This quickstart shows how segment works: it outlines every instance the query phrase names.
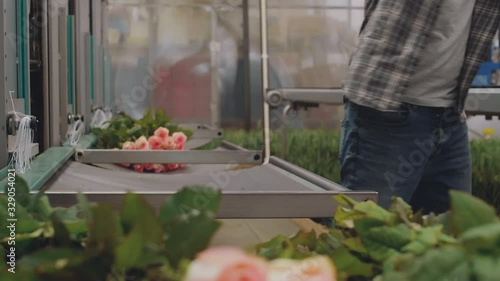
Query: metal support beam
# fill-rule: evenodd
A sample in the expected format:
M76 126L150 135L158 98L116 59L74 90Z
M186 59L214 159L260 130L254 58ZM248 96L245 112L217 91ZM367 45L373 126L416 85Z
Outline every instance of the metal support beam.
M72 73L68 68L68 12L67 1L64 7L59 8L59 19L58 17L59 24L57 32L59 33L59 52L60 56L59 65L59 70L62 75L59 78L58 84L59 90L59 135L59 140L57 144L61 145L66 138L66 133L68 130L68 126L67 117L70 112L69 103L69 96L73 91L68 82L69 77Z
M85 107L86 105L85 112L87 113L82 113L86 119L91 119L92 107L94 103L92 93L93 93L92 84L92 77L91 73L92 73L91 69L92 65L91 60L91 54L92 50L91 41L92 41L90 32L86 32L84 35L84 44L83 48L84 52L84 67L85 73L84 73L86 89L84 94L85 102Z
M110 150L80 149L76 151L75 161L83 163L102 164L118 164L122 163L145 164L151 163L154 164L249 164L260 165L262 162L262 155L261 151L180 151L158 150L151 150L147 151L141 150Z
M75 7L75 30L74 34L75 40L75 65L76 87L76 110L75 114L79 114L84 116L85 123L89 125L91 107L89 102L90 96L89 84L86 84L88 72L88 68L86 68L86 50L89 44L85 44L85 37L90 31L90 19L89 15L90 5L90 0L80 0L74 1Z
M493 116L500 116L500 88L473 88L470 89L468 98L466 102L465 109L469 114L474 115L484 115L490 118Z
M159 27L158 10L153 7L148 7L148 14L149 18L148 23L149 40L148 38L149 49L148 66L155 70L156 58L156 53L158 45L158 33ZM156 91L155 87L147 87L146 89L148 97L149 107L154 115L156 109Z
M92 3L91 19L92 25L93 47L94 83L94 106L104 108L102 88L102 23L102 0L94 1Z
M7 10L7 2L11 1L2 1L0 4L1 11L0 12L0 20L2 28L2 33L0 37L0 53L5 55L0 56L0 125L0 169L4 168L8 163L8 146L7 125L6 103L8 102L6 94L9 90L7 84L8 77L7 60L9 59L7 56L6 49L9 48L8 40L7 35L7 29L8 25L7 23L8 15L15 14L15 11Z
M268 104L272 107L277 107L281 106L285 103L291 103L295 105L301 105L299 104L307 105L316 106L320 104L335 105L342 105L343 103L344 93L342 89L331 89L309 88L299 88L295 89L289 88L291 89L276 89L268 91L265 99Z
M223 138L224 134L224 130L201 124L197 124L193 123L194 124L179 124L178 126L181 128L192 130L193 134L191 138L192 139L219 139Z
M59 3L63 1L49 1L48 5L48 57L44 65L47 69L48 85L49 90L48 93L49 113L46 119L49 123L45 130L49 127L50 142L50 146L59 146L61 143L61 137L63 133L59 124L61 123L61 96L66 94L66 89L61 89L60 84L62 81L66 81L65 76L67 68L61 68L62 66L60 61L66 58L66 53L64 48L61 48L61 42L64 42L64 46L66 46L66 36L61 35L61 24L66 24L66 22L61 22L61 13L65 13L64 4ZM65 107L63 111L67 111Z
M220 207L216 217L221 218L311 218L332 217L339 205L331 197L342 193L357 201L377 200L377 193L369 192L338 192L334 191L316 192L291 192L287 191L281 192L267 192L263 191L251 192L240 192L228 191L223 193ZM127 191L122 192L86 192L84 193L90 202L111 204L115 209L119 209ZM56 191L52 192L49 190L45 192L51 203L55 206L68 207L77 204L77 191L72 191L66 192ZM176 193L176 191L170 191L160 192L157 191L153 192L133 192L136 194L143 196L150 205L158 211L165 201Z
M218 18L215 10L210 8L211 18L211 40L210 45L211 61L210 74L211 78L210 82L211 86L211 100L210 104L211 120L211 126L216 127L220 127L221 123L220 121L221 117L221 98L220 100L221 93L220 89L221 89L218 72L219 72L219 56L221 52L221 45L217 38Z
M245 106L244 110L245 114L244 125L245 130L249 131L251 128L251 78L251 73L250 50L250 32L249 9L249 0L243 0L243 5L242 9L243 17L243 40L242 44L243 66L243 86L244 102Z
M53 128L59 130L58 123L52 120L53 114L51 114L51 96L49 76L50 71L49 70L49 47L55 42L50 42L49 34L48 30L51 28L48 27L49 21L56 21L57 25L57 17L54 18L54 14L58 12L56 8L53 12L53 1L43 0L41 2L42 11L41 16L41 22L44 23L47 28L42 28L42 49L41 47L42 55L41 61L42 59L43 93L44 93L43 100L43 123L42 127L45 132L50 132L43 134L43 150L48 149L54 142L53 140L55 136L59 138L59 133L53 133ZM54 45L57 46L57 40Z
M263 118L264 130L263 134L264 144L264 164L268 164L271 155L270 148L271 148L270 141L270 113L269 104L265 102L269 85L269 56L268 52L267 13L267 0L260 0L260 8L259 12L260 16L261 46L261 59L262 81L263 110Z
M12 107L9 93L12 91L12 98L16 99L18 94L17 47L17 39L22 40L24 38L17 38L17 24L16 20L17 10L16 11L17 1L13 0L3 0L0 5L1 9L0 14L0 25L2 28L2 33L0 43L0 47L1 53L0 62L0 168L7 166L9 162L8 142L7 111ZM19 111L24 111L24 107L15 109Z

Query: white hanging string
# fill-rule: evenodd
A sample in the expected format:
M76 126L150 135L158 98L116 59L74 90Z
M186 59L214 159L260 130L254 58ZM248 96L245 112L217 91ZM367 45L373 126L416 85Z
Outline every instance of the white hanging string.
M85 134L85 127L84 123L80 120L78 120L73 123L72 124L68 129L67 137L69 142L71 146L76 146L81 136Z
M98 109L94 112L90 125L91 128L106 128L108 124L106 122L109 120L108 117L104 111L100 109Z
M113 118L113 114L111 110L106 110L105 112L107 119L107 120L111 120Z
M12 94L15 91L9 91L12 107L13 110L8 113L15 117L13 118L19 119L19 127L16 132L16 140L14 148L13 155L10 161L10 166L14 166L17 173L21 174L25 174L31 167L32 154L32 150L31 146L33 142L34 138L34 133L31 127L31 121L37 119L33 116L24 114L16 111Z

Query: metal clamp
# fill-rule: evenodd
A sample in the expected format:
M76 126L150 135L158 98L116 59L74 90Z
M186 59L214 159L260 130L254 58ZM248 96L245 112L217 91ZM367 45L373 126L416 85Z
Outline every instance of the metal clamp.
M93 105L91 109L91 113L93 113L97 111L97 110L101 110L104 111L103 107L101 106L99 106Z
M82 115L77 114L73 114L69 113L68 116L68 124L72 124L72 123L80 120L80 121L84 122L84 116Z
M21 118L17 115L13 113L7 115L7 129L8 135L16 136L17 132L19 129ZM37 119L33 117L30 122L30 128L34 131L38 130L37 129L38 120Z

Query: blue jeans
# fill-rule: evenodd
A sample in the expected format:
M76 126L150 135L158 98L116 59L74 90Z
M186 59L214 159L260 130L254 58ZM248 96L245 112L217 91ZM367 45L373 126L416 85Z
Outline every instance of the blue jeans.
M346 101L339 155L342 185L352 190L368 190L378 192L378 204L385 208L389 207L393 196L401 198L412 205L414 212L423 209L426 215L430 212L441 213L448 211L450 207L449 190L456 190L471 193L471 160L467 124L460 121L460 114L449 108L435 108L404 104L397 111L383 112Z

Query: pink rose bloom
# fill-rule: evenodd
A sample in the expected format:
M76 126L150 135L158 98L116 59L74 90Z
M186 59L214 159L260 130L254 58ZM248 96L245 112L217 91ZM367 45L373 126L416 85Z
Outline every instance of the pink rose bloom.
M163 127L159 127L159 128L155 130L154 135L155 136L159 138L163 141L169 136L169 131L168 129Z
M145 138L147 137L141 136L140 138L136 140L135 145L137 150L148 150L150 148L149 145L148 139Z
M144 170L144 165L138 164L134 164L134 166L133 167L136 172L141 172L141 174Z
M135 150L136 148L136 146L134 142L132 142L128 141L124 143L122 147L123 150Z
M154 164L153 167L154 172L157 173L161 173L165 172L166 169L165 169L164 165L160 164Z
M179 150L184 150L185 146L185 144L183 143L177 143L176 145L176 149Z
M127 141L122 146L123 150L135 150L135 143ZM119 164L126 168L128 168L132 165L128 163L126 163ZM111 150L121 150L118 148L114 148Z
M179 144L177 143L185 143L187 139L187 137L184 133L180 132L175 132L172 136L175 142L175 143Z
M318 256L316 257L311 257L300 261L298 260L279 259L271 261L269 271L267 277L267 281L299 280L302 281L337 281L337 272L331 260L325 256Z
M154 166L154 164L144 164L144 169L149 171L152 170L153 170Z
M162 142L163 142L161 138L156 136L151 136L148 140L149 146L151 149L156 150L162 149Z
M181 169L185 168L185 164L179 164L178 168Z
M175 149L176 147L176 143L173 137L168 137L163 141L162 145L162 148L168 150Z
M265 260L256 256L251 255L244 252L240 249L235 247L217 247L210 248L199 254L195 260L190 265L185 281L237 281L241 280L250 281L266 281L268 266Z
M171 170L176 170L179 166L179 164L167 164L168 169Z

